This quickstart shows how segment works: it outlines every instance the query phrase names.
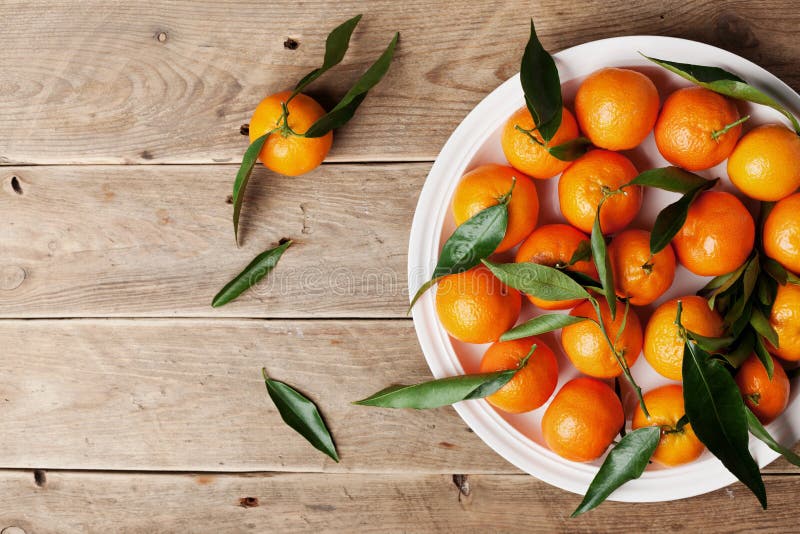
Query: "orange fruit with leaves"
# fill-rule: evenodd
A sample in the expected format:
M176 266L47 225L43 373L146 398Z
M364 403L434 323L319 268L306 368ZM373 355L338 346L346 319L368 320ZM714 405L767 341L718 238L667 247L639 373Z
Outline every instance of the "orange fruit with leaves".
M790 383L785 371L779 362L773 360L773 377L769 378L766 368L756 355L752 354L738 369L735 379L741 393L747 405L756 416L762 424L768 424L780 415L787 408L790 390Z
M532 177L540 179L548 179L562 172L572 162L559 160L549 153L540 133L535 129L536 125L527 107L523 107L516 111L505 124L501 138L501 146L506 157L511 165L522 172ZM569 110L562 108L562 121L554 136L549 142L549 146L556 146L575 139L579 136L579 132L576 120ZM520 131L520 128L529 132Z
M628 298L631 304L641 306L652 303L667 291L673 282L675 273L676 263L674 252L669 244L655 255L650 255L650 232L637 229L628 229L617 234L611 241L608 247L608 255L610 259L617 295L623 298Z
M333 142L333 133L329 132L319 138L307 138L302 136L315 121L325 115L325 110L312 98L303 94L298 94L289 101L292 91L284 91L266 97L257 105L249 124L249 137L251 143L268 132L273 132L267 139L259 154L260 161L272 171L289 176L297 176L308 172L319 166L328 154ZM285 122L282 118L284 113L284 104L288 112Z
M800 184L800 137L794 132L779 124L769 124L755 128L742 137L728 159L727 169L731 182L747 196L764 201L776 201L793 194Z
M685 222L673 239L672 244L680 263L693 273L702 276L716 276L730 273L743 264L752 251L755 235L755 224L752 216L740 200L730 193L717 191L707 191L699 194L690 207Z
M484 354L478 372L485 373L518 368L520 362L530 351L534 343L536 347L526 366L518 371L510 381L496 392L486 397L487 401L497 408L509 413L521 413L530 411L540 407L548 400L555 390L558 380L558 364L553 351L540 339L531 337L510 341L498 342L491 345Z
M599 458L607 449L618 434L624 423L624 413L620 400L610 387L597 379L585 377L579 377L565 384L558 392L546 410L541 422L544 439L549 448L558 455L569 460L580 462L587 462Z
M778 348L767 341L767 346L770 352L786 361L800 361L800 286L790 283L783 285L778 285L777 292L772 307L769 319L770 324L778 336Z
M517 290L503 285L486 267L482 265L464 272L447 276L438 281L436 295L436 308L438 317L443 327L453 338L470 343L487 343L497 341L501 335L514 325L519 315L521 307L521 296Z
M795 193L777 202L765 220L763 231L763 247L766 255L780 263L784 268L795 273L800 273L800 220L798 216L800 212L800 193Z
M456 189L452 203L452 213L458 226L481 211L498 203L500 198L507 194L514 183L514 188L508 206L508 223L505 237L497 247L496 252L503 252L511 249L530 234L535 227L538 219L539 205L538 195L533 180L512 167L496 164L486 164L473 169L463 176Z
M571 260L579 248L589 249L589 237L573 227L566 224L548 224L535 229L519 247L515 261L519 263L528 262L569 270L581 273L596 279L598 275L591 257L578 261L570 265ZM547 301L531 295L527 295L530 301L540 308L550 310L571 308L580 303L581 299L575 300Z
M724 161L732 152L741 134L742 127L738 110L733 101L719 94L704 88L695 86L677 90L670 95L665 102L655 125L654 136L659 151L666 160L675 165L691 171L709 169Z
M601 230L605 234L613 234L626 227L636 216L641 206L642 196L641 186L622 187L638 175L638 171L630 160L621 154L605 150L592 150L576 160L564 171L559 179L558 190L560 211L570 224L585 232L590 233L601 201L605 197L600 213Z
M580 128L597 147L615 151L632 149L640 144L651 132L657 119L660 104L658 91L652 80L642 73L628 69L616 68L604 68L589 75L581 84L575 96L575 111Z
M657 447L651 459L665 466L675 466L690 462L698 458L705 448L702 442L698 439L689 423L678 428L677 423L685 414L683 388L679 385L666 385L647 392L643 397L650 416L646 416L638 404L632 419L632 428L637 429L650 426L657 426L661 428L661 436Z

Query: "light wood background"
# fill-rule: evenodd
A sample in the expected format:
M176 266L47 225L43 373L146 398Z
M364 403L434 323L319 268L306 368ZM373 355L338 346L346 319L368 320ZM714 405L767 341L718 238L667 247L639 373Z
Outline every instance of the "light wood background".
M451 131L478 101L516 71L532 15L544 44L551 52L594 39L629 34L673 35L709 42L751 59L800 90L798 29L800 13L792 1L675 1L507 2L203 1L150 2L5 0L0 5L0 359L0 530L3 534L84 532L445 531L575 531L695 529L706 531L797 530L798 470L779 460L764 470L771 506L765 513L740 484L697 498L666 504L607 504L577 520L567 518L580 499L520 473L486 447L449 408L423 413L356 408L348 403L392 382L429 378L410 320L405 317L407 236L417 196L433 159ZM262 96L287 87L321 60L325 33L357 12L365 12L345 64L313 86L312 94L330 106L399 29L402 35L395 63L349 125L339 131L328 163L303 178L278 177L259 167L249 190L243 219L244 247L235 249L227 195L246 143L239 131ZM285 426L266 397L259 367L307 392L324 409L343 460L335 465ZM218 311L208 305L216 290L261 250L285 235L297 240L270 282ZM295 51L283 46L288 37L300 43Z

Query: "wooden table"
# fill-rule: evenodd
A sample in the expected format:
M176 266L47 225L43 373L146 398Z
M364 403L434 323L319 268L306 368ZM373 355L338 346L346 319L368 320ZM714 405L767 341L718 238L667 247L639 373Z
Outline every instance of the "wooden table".
M519 472L485 446L450 408L416 413L355 407L349 403L393 382L418 382L430 376L406 312L406 242L417 197L433 159L452 130L480 99L516 72L532 14L544 44L551 52L594 39L629 34L664 34L705 41L754 60L800 90L798 12L792 2L673 1L519 2L340 1L268 2L146 2L5 0L0 7L0 268L0 422L0 533L86 532L441 531L534 530L797 529L797 469L780 460L764 470L771 506L765 513L740 484L700 497L667 504L607 504L575 521L567 518L580 499ZM402 36L395 63L350 124L338 132L328 163L305 177L285 178L258 168L249 190L243 219L244 247L236 249L231 230L230 186L247 142L239 130L261 97L287 87L320 62L325 35L334 25L362 10L365 14L345 63L309 91L329 106L400 29ZM334 464L284 425L266 396L260 367L306 392L322 407L343 459ZM285 236L298 240L268 283L217 311L208 305L214 293L258 252Z

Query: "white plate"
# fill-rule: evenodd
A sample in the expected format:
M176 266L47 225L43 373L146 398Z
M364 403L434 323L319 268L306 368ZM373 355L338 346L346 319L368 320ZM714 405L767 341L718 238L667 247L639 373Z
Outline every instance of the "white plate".
M412 295L431 275L441 247L455 227L449 208L453 192L463 173L478 165L490 162L507 163L500 146L500 130L512 112L525 105L518 75L505 82L475 107L453 133L436 160L423 187L413 221L409 249L409 285ZM752 84L770 93L796 113L800 106L800 97L776 77L749 61L713 46L675 38L648 36L629 36L591 42L562 51L553 55L561 76L565 104L571 109L575 91L583 78L597 69L612 66L633 68L649 74L658 88L662 100L675 89L690 84L677 76L648 62L638 53L679 62L718 66L737 74ZM562 459L544 446L539 422L547 405L527 414L511 415L496 411L484 399L458 403L455 408L468 425L495 451L517 467L546 482L572 492L583 494L601 462L582 464ZM696 462L666 470L651 465L641 478L627 483L610 497L614 500L633 502L664 501L694 496L724 487L736 479L707 451ZM418 302L413 312L415 328L428 365L437 378L475 372L486 346L464 344L451 339L440 325L436 315L433 289ZM797 387L793 391L787 411L767 428L781 443L794 444L800 437L800 414ZM637 309L644 325L653 308L667 299L694 293L704 282L679 266L674 284L669 292L652 306ZM546 181L536 180L541 206L539 225L562 220L558 207L556 177ZM649 229L659 209L678 197L673 194L650 189L645 192L641 213L631 226ZM658 153L651 135L639 148L626 152L640 171L669 164ZM740 111L751 115L744 131L767 122L787 122L780 114L768 108L739 102ZM641 355L631 371L645 391L669 382L653 371ZM559 356L560 375L558 387L578 374L562 353L558 332L542 336ZM760 442L751 439L750 448L762 468L779 456ZM700 175L723 178L722 189L736 192L727 179L724 163ZM629 391L625 397L626 413L630 414L635 401ZM520 322L537 313L528 303Z

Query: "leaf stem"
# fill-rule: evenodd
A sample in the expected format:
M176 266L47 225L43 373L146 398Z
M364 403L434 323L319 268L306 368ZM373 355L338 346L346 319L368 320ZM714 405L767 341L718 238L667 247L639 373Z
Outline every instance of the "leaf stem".
M528 136L530 140L531 140L540 146L544 147L546 145L542 141L538 140L531 132L536 131L536 127L530 130L525 129L518 125L515 125L515 129L519 131Z
M499 204L503 204L505 205L509 203L511 199L512 194L516 184L516 177L512 177L512 183L510 188L508 192L497 198Z
M750 115L747 115L723 127L722 129L711 132L711 136L713 140L718 142L720 137L725 134L730 130L735 127L747 121L750 117Z

